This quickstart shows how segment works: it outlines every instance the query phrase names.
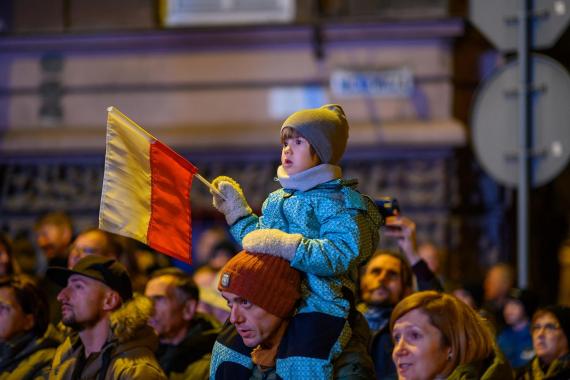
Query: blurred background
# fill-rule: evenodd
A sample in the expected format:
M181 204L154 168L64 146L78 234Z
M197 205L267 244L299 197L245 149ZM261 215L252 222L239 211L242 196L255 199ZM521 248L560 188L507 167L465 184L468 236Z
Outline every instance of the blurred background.
M474 151L471 120L476 93L485 81L514 58L514 53L500 51L469 16L470 3L464 0L5 0L0 3L0 229L17 241L33 241L34 224L40 215L53 211L65 211L72 216L76 232L96 224L104 169L106 108L113 105L192 162L206 179L227 174L240 182L251 205L258 210L268 193L278 187L273 179L280 158L279 129L283 120L295 110L336 102L344 107L350 123L349 146L342 163L345 178L358 178L360 190L374 198L392 196L398 199L402 212L417 222L419 243L433 243L443 256L442 275L453 282L480 282L489 266L501 262L517 265L517 188L505 185L483 168ZM570 170L564 165L558 174L530 191L529 222L529 285L548 303L570 303ZM193 237L196 245L202 231L225 222L212 206L208 190L196 180L192 190ZM570 32L564 28L553 42L538 51L567 68L570 64Z

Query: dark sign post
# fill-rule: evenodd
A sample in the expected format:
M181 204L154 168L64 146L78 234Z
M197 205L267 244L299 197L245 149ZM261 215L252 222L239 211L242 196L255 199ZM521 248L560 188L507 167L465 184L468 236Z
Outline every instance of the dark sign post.
M517 208L518 212L517 226L518 268L518 287L523 288L528 288L528 264L529 252L528 247L529 217L528 219L530 185L532 181L530 167L531 162L530 155L533 146L532 135L533 126L532 122L533 108L531 103L532 91L532 72L529 52L532 35L532 24L530 17L532 10L532 0L522 0L521 5L518 55L520 63L519 67L520 71L519 76L520 83L519 102L520 127L519 146L519 175Z
M518 60L498 70L480 90L475 102L472 115L472 130L475 151L484 168L498 181L508 186L518 186L517 210L518 276L518 286L525 289L528 285L528 272L529 200L530 188L551 180L563 169L569 158L570 138L564 128L570 114L559 98L566 99L570 96L570 77L560 65L548 57L531 56L530 51L535 48L547 48L556 42L570 20L570 0L544 0L539 2L541 8L534 7L534 0L479 0L470 2L470 16L472 21L499 50L506 52L517 49ZM518 132L519 139L515 143L512 138Z

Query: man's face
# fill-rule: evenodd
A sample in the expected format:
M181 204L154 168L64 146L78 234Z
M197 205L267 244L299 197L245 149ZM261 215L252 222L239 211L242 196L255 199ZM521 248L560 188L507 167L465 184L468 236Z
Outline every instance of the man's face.
M5 342L18 335L33 328L34 324L34 319L32 314L25 314L22 309L15 296L14 291L11 287L6 286L0 288L0 341Z
M403 291L401 273L401 264L400 260L389 255L382 255L382 254L372 258L366 267L365 272L361 279L361 288L362 298L365 303L378 306L392 306L398 303L401 299L403 295Z
M533 346L537 356L544 362L547 364L569 352L568 339L564 334L556 317L550 313L544 313L535 319L531 327Z
M511 282L510 275L508 272L508 270L501 266L497 266L490 269L486 276L484 281L484 285L485 299L492 301L500 300L505 297L508 293L513 284Z
M160 276L149 281L146 286L145 295L153 300L154 308L154 312L149 321L149 325L153 328L161 340L169 340L177 337L188 325L188 321L184 319L184 303L179 300L176 295L172 276Z
M62 321L64 325L80 330L86 327L90 327L100 321L103 316L103 305L106 292L111 290L101 282L81 275L71 275L68 280L67 286L58 293L57 299L61 304Z
M36 232L36 242L44 254L47 259L51 259L55 257L65 257L67 253L66 249L71 239L71 231L69 231L65 228L61 226L50 224L41 225Z
M248 347L256 347L261 344L269 341L279 329L283 322L283 319L270 313L258 306L253 304L246 299L229 292L222 291L221 294L226 299L231 310L229 320L236 328L243 340L244 344Z
M107 240L105 235L97 231L90 231L79 235L71 246L70 253L68 259L68 268L73 268L78 261L84 257L91 254L101 255L106 256L106 250Z

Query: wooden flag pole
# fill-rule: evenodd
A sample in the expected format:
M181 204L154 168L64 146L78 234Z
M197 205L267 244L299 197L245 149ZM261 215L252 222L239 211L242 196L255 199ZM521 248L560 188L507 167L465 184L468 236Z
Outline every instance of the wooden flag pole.
M193 175L205 185L218 196L222 198L224 200L226 200L225 196L208 181L198 173L196 173Z

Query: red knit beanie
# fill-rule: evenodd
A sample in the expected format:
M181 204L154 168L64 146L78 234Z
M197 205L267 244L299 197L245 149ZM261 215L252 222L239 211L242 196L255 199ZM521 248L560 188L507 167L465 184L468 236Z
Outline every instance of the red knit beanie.
M252 253L241 251L228 261L222 269L218 286L218 290L232 293L244 298L274 315L283 318L287 318L293 314L298 300L301 296L300 291L300 275L298 271L290 266L289 262L281 258L265 254Z

